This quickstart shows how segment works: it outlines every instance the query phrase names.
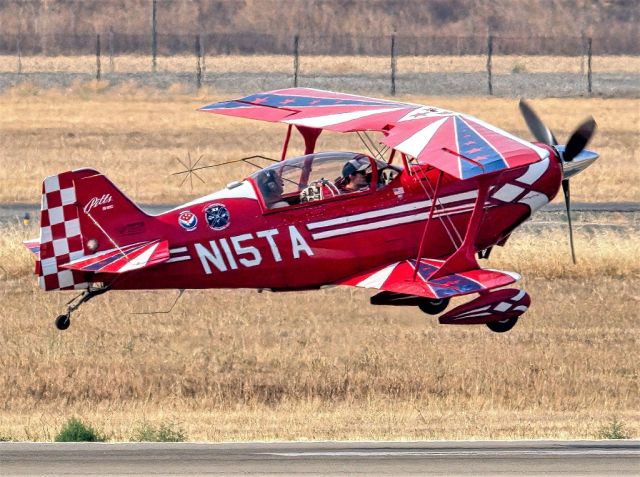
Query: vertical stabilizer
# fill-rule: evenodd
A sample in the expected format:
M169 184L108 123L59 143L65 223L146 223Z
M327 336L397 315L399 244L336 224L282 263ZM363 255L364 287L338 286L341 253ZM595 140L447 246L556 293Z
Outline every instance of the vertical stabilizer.
M123 250L133 244L142 246L151 243L152 250L142 266L163 262L168 255L167 242L159 243L151 226L152 219L128 198L107 177L92 169L80 169L48 177L43 181L41 210L41 226L39 240L26 241L24 245L36 255L36 273L39 277L40 287L45 290L87 289L97 273L119 273L140 268L138 259ZM75 266L85 258L100 256L107 250L116 251L110 261L121 260L110 267L87 268Z

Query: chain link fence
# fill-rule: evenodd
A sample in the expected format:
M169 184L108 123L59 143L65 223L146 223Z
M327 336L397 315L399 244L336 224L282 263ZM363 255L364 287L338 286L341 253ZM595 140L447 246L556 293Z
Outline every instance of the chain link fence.
M362 93L436 95L565 96L597 95L629 97L640 97L640 40L628 39L628 44L602 37L572 36L421 36L402 34L379 36L334 35L330 36L297 35L285 41L282 36L240 32L228 34L177 35L172 34L140 35L119 34L111 30L97 35L44 35L34 36L0 35L0 91L27 81L39 87L66 86L75 82L96 79L110 85L132 82L145 86L164 88L178 84L187 89L206 87L227 94L288 87L293 85Z

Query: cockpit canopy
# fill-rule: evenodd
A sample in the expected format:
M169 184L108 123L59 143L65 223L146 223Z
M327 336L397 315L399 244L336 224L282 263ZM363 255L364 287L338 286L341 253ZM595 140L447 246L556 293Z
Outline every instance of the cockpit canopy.
M372 158L363 154L351 152L321 152L288 159L270 166L250 175L262 195L265 205L269 208L276 208L324 199L358 191L349 189L345 187L348 182L348 174L357 169L366 176L366 182L359 191L371 189L378 181L379 171L388 167L387 163Z

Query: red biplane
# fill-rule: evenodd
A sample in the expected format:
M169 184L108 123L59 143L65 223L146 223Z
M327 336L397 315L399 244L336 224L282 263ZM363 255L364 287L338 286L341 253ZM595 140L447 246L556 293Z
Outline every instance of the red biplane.
M528 142L474 117L440 108L304 88L272 91L203 106L200 111L286 124L282 159L223 189L156 216L146 214L99 172L85 168L47 177L43 183L40 238L25 244L36 256L36 273L43 290L84 290L55 321L60 330L70 325L70 314L86 301L109 290L160 289L249 288L282 292L345 285L378 290L370 299L373 305L418 306L424 313L437 314L445 310L451 297L477 293L477 297L439 317L441 324L485 324L496 333L510 330L531 302L525 291L506 287L521 278L516 273L480 268L477 259L488 257L493 245L504 245L511 233L537 210L554 198L562 184L569 214L569 179L597 159L598 154L584 149L596 127L592 117L583 123L563 146L523 100L519 106L537 143ZM316 141L323 131L359 134L368 152L316 152ZM305 154L287 158L287 148L294 129L303 137Z

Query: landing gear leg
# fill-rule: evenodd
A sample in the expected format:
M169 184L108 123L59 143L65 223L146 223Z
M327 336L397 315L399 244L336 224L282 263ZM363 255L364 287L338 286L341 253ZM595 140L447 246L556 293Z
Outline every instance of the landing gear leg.
M75 311L81 305L94 297L102 294L109 290L110 286L104 286L97 288L90 288L74 298L67 303L67 313L58 316L55 320L55 325L58 330L64 330L68 329L71 323L70 320L71 313Z

